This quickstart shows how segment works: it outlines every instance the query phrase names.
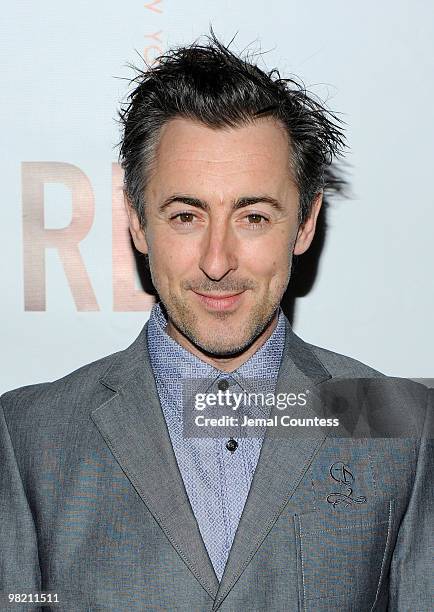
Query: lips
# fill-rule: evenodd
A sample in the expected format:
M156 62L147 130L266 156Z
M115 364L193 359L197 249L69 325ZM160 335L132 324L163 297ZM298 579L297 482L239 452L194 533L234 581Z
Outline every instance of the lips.
M210 310L221 311L229 310L237 306L242 298L244 291L237 293L228 295L216 294L202 294L194 291L194 293L202 304Z

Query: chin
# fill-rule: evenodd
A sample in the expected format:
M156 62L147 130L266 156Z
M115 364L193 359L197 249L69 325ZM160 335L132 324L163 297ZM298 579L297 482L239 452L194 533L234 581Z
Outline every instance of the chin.
M238 355L247 349L254 341L257 337L243 337L237 338L232 334L227 337L227 341L220 334L218 340L214 337L208 337L199 333L190 336L189 339L199 349L210 356L219 357L230 357Z
M249 342L241 345L236 345L232 344L227 346L223 345L217 345L205 342L203 343L196 343L196 346L205 354L214 357L224 358L225 357L233 357L241 354L247 349L250 344Z

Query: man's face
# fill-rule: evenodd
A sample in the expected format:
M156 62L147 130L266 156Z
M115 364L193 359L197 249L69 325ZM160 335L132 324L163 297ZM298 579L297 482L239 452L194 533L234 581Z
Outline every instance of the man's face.
M211 129L193 121L177 118L166 124L162 130L156 157L156 164L146 190L146 231L141 229L134 211L128 206L131 232L137 249L148 254L152 280L169 316L169 324L201 350L216 356L233 355L246 349L270 326L289 280L293 253L298 254L307 249L312 239L321 198L317 198L311 217L299 229L298 216L299 196L289 169L289 144L285 130L275 120L261 119L253 124L233 129Z

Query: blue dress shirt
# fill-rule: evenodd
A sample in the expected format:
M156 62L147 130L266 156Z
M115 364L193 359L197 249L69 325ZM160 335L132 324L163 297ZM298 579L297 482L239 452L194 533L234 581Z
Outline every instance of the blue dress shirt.
M229 438L204 437L200 438L186 437L183 430L183 380L203 379L212 381L211 385L215 391L222 387L221 380L225 380L231 391L246 391L245 381L249 379L256 381L260 380L261 391L274 392L285 341L285 323L283 313L279 311L278 323L271 336L251 357L236 370L230 373L224 372L203 361L185 349L165 332L167 321L160 305L156 303L151 311L148 325L147 340L151 363L162 409L175 455L191 506L206 548L218 579L221 579L248 494L262 445L262 437L237 437L238 448L232 453L226 447ZM268 416L269 409L253 405L248 416Z

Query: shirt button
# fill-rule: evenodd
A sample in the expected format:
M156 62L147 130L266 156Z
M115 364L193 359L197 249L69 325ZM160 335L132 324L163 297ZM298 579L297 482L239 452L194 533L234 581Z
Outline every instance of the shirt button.
M238 442L232 438L230 439L229 439L225 446L226 446L227 450L229 450L232 454L238 447Z
M226 391L229 387L230 385L227 379L221 379L223 380L219 380L217 385L218 389L222 391Z

